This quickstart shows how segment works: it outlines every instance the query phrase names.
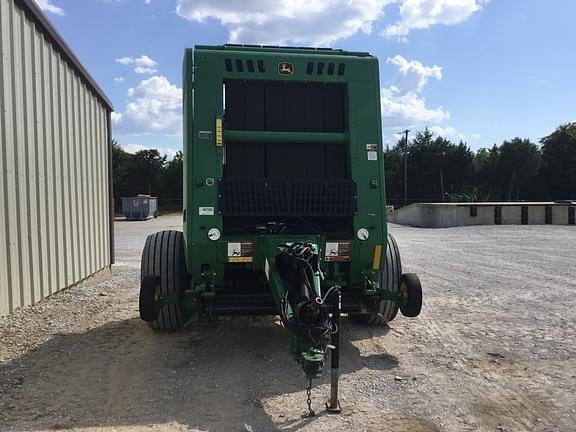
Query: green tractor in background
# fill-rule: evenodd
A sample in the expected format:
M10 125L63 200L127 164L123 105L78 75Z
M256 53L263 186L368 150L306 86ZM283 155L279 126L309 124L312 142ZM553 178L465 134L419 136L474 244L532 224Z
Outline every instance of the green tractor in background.
M455 192L453 193L446 193L446 197L448 198L448 202L453 203L464 203L477 202L478 200L476 193L472 192L471 193L459 192Z
M143 252L141 271L140 316L155 330L176 330L202 317L234 315L279 315L291 341L291 352L310 380L321 375L327 355L331 349L332 393L329 410L338 411L337 395L340 313L366 324L382 324L394 319L399 309L408 318L419 315L422 303L422 289L416 274L403 274L398 247L393 237L387 232L379 87L378 60L367 53L325 49L226 45L222 46L199 46L186 50L184 62L184 232L164 231L148 236Z

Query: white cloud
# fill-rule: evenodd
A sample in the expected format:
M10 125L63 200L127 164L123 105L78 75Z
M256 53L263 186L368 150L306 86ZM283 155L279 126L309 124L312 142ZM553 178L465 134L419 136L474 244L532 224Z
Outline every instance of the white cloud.
M298 44L329 45L337 40L349 37L359 32L370 33L373 25L382 15L385 6L399 0L294 0L290 1L280 0L177 0L176 13L187 20L203 23L210 19L215 19L228 29L230 42L237 43L284 44L290 41Z
M116 82L123 82L125 79L122 77L115 77L114 80Z
M381 89L381 107L383 120L385 127L395 126L408 127L438 123L446 120L450 118L450 114L442 106L432 109L426 107L426 98L413 92L405 93L395 86L390 87Z
M113 112L111 114L111 119L113 124L117 124L121 121L122 117L122 115L121 113Z
M134 72L140 74L153 74L158 71L156 67L158 63L147 55L142 55L139 57L122 57L115 60L118 63L125 65L135 65Z
M43 11L52 13L56 15L64 16L65 14L64 10L61 8L52 4L50 0L35 0L38 5Z
M118 63L126 65L131 64L133 63L134 59L131 57L123 57L121 58L117 58L115 61Z
M121 144L121 146L127 153L134 154L138 152L139 151L148 149L149 148L145 146L140 144Z
M395 57L387 58L386 62L394 65L398 67L397 86L401 88L406 92L421 92L427 84L430 77L440 80L442 79L442 68L436 65L432 66L425 66L420 62L415 60L409 61L400 55L396 55Z
M404 39L413 29L426 29L434 25L454 25L466 21L470 16L479 11L490 0L403 0L400 9L400 18L398 22L387 27L382 34L388 37L394 37Z
M145 67L139 66L137 66L133 71L139 74L151 74L149 75L156 73L158 70L154 68Z
M481 135L475 134L468 135L463 133L451 126L444 127L438 126L427 127L432 132L435 137L442 137L456 144L460 142L468 143L472 140L479 140ZM398 132L398 127L391 127L384 131L383 138L384 146L392 147L400 141L405 139L405 136L403 132ZM410 132L409 139L413 138L417 132L425 130L425 126L423 126L413 128Z
M148 56L147 55L143 55L139 57L134 59L134 64L141 67L155 67L158 63L152 59Z
M436 65L427 66L416 60L408 60L399 55L387 59L387 63L396 66L398 71L392 85L381 89L381 105L382 115L385 127L410 127L441 123L450 118L450 114L441 106L434 108L427 108L425 97L421 95L431 77L437 80L442 80L442 68Z
M433 126L428 129L437 136L442 137L454 142L465 141L467 140L467 136L459 131L455 128L451 126L443 127L437 126Z
M121 131L128 133L146 134L151 133L161 133L175 135L180 133L182 126L182 90L172 83L164 76L154 76L140 82L137 87L128 89L129 102L124 113L116 116L115 125Z
M336 41L347 38L359 32L370 33L374 24L384 15L385 8L392 4L399 4L399 21L387 26L382 34L388 37L403 39L414 29L425 29L435 25L454 25L465 21L484 6L490 0L290 0L177 0L176 11L178 15L190 21L203 23L211 19L218 21L229 30L229 41L236 43L283 44L290 42L298 44L323 45L330 45Z
M121 144L121 146L127 153L134 154L139 151L152 149L156 149L162 155L166 155L168 160L172 160L178 151L179 150L165 147L147 146L140 144Z

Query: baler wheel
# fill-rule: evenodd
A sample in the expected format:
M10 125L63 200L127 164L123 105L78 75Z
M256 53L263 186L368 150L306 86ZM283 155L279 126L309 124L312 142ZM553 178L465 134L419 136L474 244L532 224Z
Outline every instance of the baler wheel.
M151 295L145 283L153 279L146 276L154 276L161 297L165 299L172 299L181 297L186 287L187 279L186 266L184 254L184 239L182 231L160 231L148 236L142 253L141 270L141 296ZM155 319L148 321L149 326L156 330L177 330L183 327L184 317L181 305L170 303L161 305ZM141 298L140 306L150 303L149 299ZM144 310L144 316L148 316Z
M400 280L399 289L404 301L400 308L403 315L407 317L415 317L420 314L422 306L422 289L420 281L417 275L413 273L403 274Z
M386 253L386 261L384 269L381 274L380 281L381 287L394 293L398 293L400 279L402 274L402 269L399 249L395 239L391 234L388 234ZM378 313L362 314L349 314L349 317L353 320L363 324L375 326L381 326L392 320L396 317L399 307L396 302L389 300L381 300L378 309Z

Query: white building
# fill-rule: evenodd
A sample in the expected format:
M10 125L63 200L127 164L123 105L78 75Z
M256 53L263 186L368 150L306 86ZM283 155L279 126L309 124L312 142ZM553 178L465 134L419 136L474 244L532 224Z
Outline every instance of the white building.
M0 0L0 236L0 317L19 307L33 304L55 292L74 285L110 267L113 260L113 243L111 194L111 103L80 63L33 0Z

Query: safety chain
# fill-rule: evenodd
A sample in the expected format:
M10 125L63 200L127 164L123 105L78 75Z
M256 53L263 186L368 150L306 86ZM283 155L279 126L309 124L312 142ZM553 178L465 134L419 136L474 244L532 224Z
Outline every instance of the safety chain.
M304 414L303 418L308 418L313 417L315 416L315 412L311 407L311 402L312 404L311 397L312 380L310 377L309 384L306 390L307 394L307 398L308 412Z

